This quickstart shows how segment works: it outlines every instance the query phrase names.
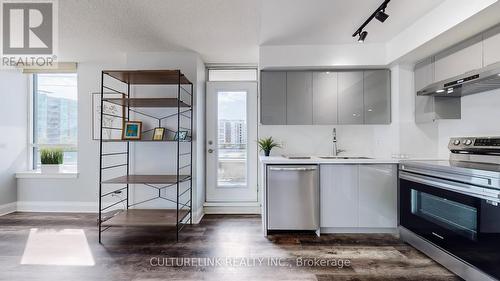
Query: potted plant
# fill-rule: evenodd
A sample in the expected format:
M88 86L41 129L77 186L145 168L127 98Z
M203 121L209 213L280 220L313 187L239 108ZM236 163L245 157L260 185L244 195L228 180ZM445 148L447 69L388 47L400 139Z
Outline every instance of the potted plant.
M59 148L43 148L40 150L41 168L42 173L56 173L60 172L62 164L63 164L63 150Z
M269 156L272 149L272 148L277 147L282 147L271 137L267 137L269 138L264 138L259 140L258 143L259 146L262 151L264 151L265 156Z

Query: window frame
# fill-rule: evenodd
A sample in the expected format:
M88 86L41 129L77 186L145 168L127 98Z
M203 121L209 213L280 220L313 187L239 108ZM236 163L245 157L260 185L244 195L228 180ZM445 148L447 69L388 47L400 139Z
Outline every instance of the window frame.
M28 151L29 149L28 158L28 164L29 170L38 170L41 168L37 164L38 162L37 151L41 145L35 143L36 136L37 130L35 117L36 115L36 103L37 99L36 96L38 88L37 85L38 74L68 74L68 72L52 73L34 72L36 73L30 73L29 78L28 92L29 97L28 114ZM65 164L63 162L63 167L67 170L76 171L78 166L78 136L76 145L58 144L52 145L55 147L62 147L69 148L76 151L77 155L77 163ZM76 75L77 82L78 84L78 77L76 72L70 72ZM78 115L77 116L77 132L79 125ZM51 145L43 144L43 146L49 146ZM78 102L78 95L77 97L77 104Z
M207 67L207 81L210 82L251 82L258 81L259 77L259 72L257 67L239 67L235 66L230 68L224 67ZM246 75L251 75L256 77L250 79L241 79L241 77ZM225 78L223 79L216 77L212 76L218 76L225 72ZM248 74L244 74L244 72L248 72Z

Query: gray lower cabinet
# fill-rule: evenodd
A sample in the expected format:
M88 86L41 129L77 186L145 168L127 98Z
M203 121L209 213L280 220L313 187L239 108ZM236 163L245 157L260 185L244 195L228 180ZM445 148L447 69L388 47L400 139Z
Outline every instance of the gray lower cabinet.
M286 86L287 82L286 76L286 72L263 72L261 74L261 124L266 125L286 125Z
M459 75L463 74L476 69L480 69L483 65L483 49L482 34L480 34L438 54L435 57L435 77L436 81L444 80Z
M338 231L343 228L348 231L354 228L360 228L359 232L363 232L362 228L369 229L386 229L390 232L397 227L397 164L324 164L320 166L320 226L323 228L340 228ZM330 232L326 229L322 229L322 232Z
M338 72L338 118L339 124L364 124L364 110L363 95L364 88L363 84L364 76L363 71L351 71L347 72Z
M322 125L338 124L337 108L338 92L338 72L313 72L313 124Z
M298 72L287 72L286 96L286 124L291 125L311 125L313 122L312 88L312 72L306 71L302 71Z
M364 71L364 124L391 124L391 109L390 70L372 70L370 71Z
M500 62L500 25L494 28L489 30L484 34L483 49L483 54L484 66L487 66L496 63Z
M320 165L320 227L334 227L352 228L358 226L358 165Z
M359 166L359 197L358 201L359 227L372 228L397 228L397 170L396 165L390 164L364 164Z

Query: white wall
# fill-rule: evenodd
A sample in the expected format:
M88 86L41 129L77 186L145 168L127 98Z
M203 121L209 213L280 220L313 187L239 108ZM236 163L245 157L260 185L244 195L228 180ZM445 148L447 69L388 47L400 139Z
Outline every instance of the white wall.
M459 136L500 136L500 89L468 96L462 97L461 108L462 118L459 120L441 120L437 121L439 129L439 139L438 144L439 150L439 154L444 157L448 156L449 152L447 148L448 142L450 137Z
M437 149L438 128L436 123L422 124L415 124L415 103L414 74L412 66L404 65L396 65L391 68L392 114L393 118L393 122L396 132L394 136L394 144L396 153L411 158L434 158L438 156Z
M107 62L83 62L78 64L79 123L79 148L78 161L79 177L75 179L55 179L51 180L33 179L18 179L18 185L19 191L18 195L19 205L23 210L72 211L88 211L92 212L97 211L99 163L99 142L91 139L92 125L91 107L92 103L90 92L100 92L100 74L102 69L180 69L194 85L195 128L203 114L204 106L204 84L204 72L205 66L196 53L188 52L166 52L164 53L131 53L116 57ZM158 152L158 145L162 147L166 158L175 155L176 144L170 143L141 143L139 144L131 144L131 153L133 160L132 173L138 173L173 172L175 168L175 161L159 157ZM204 199L204 160L194 161L194 175L193 203L194 213L199 215ZM152 86L147 86L140 88L132 87L132 96L137 95L139 91L152 96L169 94L171 89ZM196 149L200 149L200 145L204 145L204 123L201 123L201 133L195 130L194 134L195 140L193 144L196 156ZM138 200L144 199L152 192L147 191L131 193ZM117 151L123 151L123 145L118 143L122 148L116 147ZM169 123L168 126L176 126L176 123ZM173 162L174 165L164 165Z
M26 169L28 136L27 125L27 114L28 102L27 98L28 88L28 80L26 76L17 71L0 71L0 121L0 132L2 132L0 139L0 213L3 213L2 206L17 201L16 189L15 172L19 170Z
M273 46L261 46L259 50L259 65L261 69L272 68L297 68L312 67L316 68L369 67L386 65L386 49L384 44L361 44L355 43L353 44L331 45L295 45Z

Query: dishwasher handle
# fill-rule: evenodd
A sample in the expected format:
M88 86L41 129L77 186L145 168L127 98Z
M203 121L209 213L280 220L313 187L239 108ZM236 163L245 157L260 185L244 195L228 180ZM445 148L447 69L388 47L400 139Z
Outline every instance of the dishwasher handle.
M315 167L270 167L269 170L274 171L314 171L318 169Z

